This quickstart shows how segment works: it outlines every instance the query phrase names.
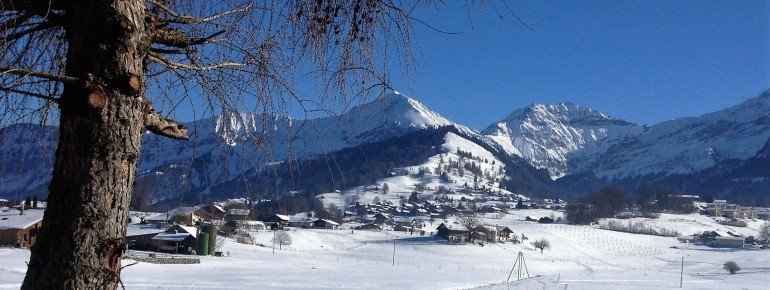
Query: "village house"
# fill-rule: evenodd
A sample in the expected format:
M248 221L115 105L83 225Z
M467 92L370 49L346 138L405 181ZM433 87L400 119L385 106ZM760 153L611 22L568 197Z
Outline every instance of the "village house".
M274 214L263 221L273 229L279 229L288 226L291 217L287 215L275 214Z
M242 220L238 220L240 221L235 221L236 225L236 230L240 232L251 232L264 231L268 229L268 227L264 222L260 221Z
M458 224L452 224L454 223L447 224L442 222L437 228L437 232L436 236L443 238L451 242L456 243L463 243L467 242L468 234L468 230Z
M250 210L248 209L234 208L229 210L227 213L227 219L230 220L241 221L245 221L250 220Z
M383 229L379 226L372 223L368 223L366 224L360 225L355 227L354 229L357 230L371 230L378 231Z
M156 242L156 246L159 251L174 253L190 254L197 248L197 236L198 230L194 227L178 225L174 225L165 231L154 236L152 240Z
M513 234L513 232L509 227L505 226L494 226L496 227L497 235L497 241L503 243L512 241L511 240L511 234Z
M380 213L373 215L373 223L380 225L385 224L392 224L393 222L393 218L386 214Z
M28 209L0 207L0 245L7 245L24 248L34 245L41 226L44 209Z
M741 206L737 204L726 204L725 203L723 211L722 209L723 214L722 216L735 219L739 218L743 218L743 215Z
M131 224L127 226L126 238L126 242L128 249L139 250L152 251L156 249L156 242L151 239L156 236L156 235L165 231L166 230L158 228L153 225Z
M474 228L471 233L472 240L475 242L484 242L493 243L497 241L497 232L496 228L489 226L481 226L481 225Z
M757 211L755 209L749 208L744 208L742 212L742 217L745 219L749 219L753 220L757 219L758 215Z
M729 236L717 236L712 239L709 245L713 247L730 248L743 248L745 244L745 237Z
M193 226L204 221L221 221L224 215L224 210L217 206L209 205L211 206L204 206L182 207L176 208L149 218L145 221L159 228L164 228L176 224L188 226Z
M394 217L393 219L395 227L396 226L401 226L410 229L417 229L422 228L422 222L417 219L418 218L412 217Z
M720 217L724 216L724 211L728 202L725 200L714 200L713 202L709 203L707 203L704 212L705 215L716 217Z
M291 216L289 220L288 225L289 227L302 228L311 228L313 227L313 223L318 219L314 218L311 218L299 216Z
M548 217L540 217L542 218L538 219L538 223L545 224L550 224L554 222L554 220L552 218Z
M337 229L339 225L339 223L330 220L324 219L317 219L312 223L312 227L318 229Z
M745 218L755 219L768 220L770 220L770 208L756 207L749 207L744 209L749 214L744 214L748 217Z

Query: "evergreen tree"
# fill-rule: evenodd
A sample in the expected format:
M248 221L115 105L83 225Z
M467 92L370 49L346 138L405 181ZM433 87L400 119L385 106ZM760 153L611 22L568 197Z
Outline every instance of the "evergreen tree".
M408 200L409 203L415 203L419 202L418 193L416 192L412 192Z
M208 233L204 232L201 232L198 238L197 243L197 254L200 255L204 255L202 256L208 255L209 245L209 240Z
M207 229L208 239L208 253L213 256L216 252L217 227L213 225L209 225Z

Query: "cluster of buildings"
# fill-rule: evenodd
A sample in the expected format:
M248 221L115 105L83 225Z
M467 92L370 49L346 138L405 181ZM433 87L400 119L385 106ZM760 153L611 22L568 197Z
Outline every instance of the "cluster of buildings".
M437 236L454 243L480 242L491 243L504 243L518 241L518 239L513 237L513 232L508 226L488 226L480 225L469 229L457 223L441 223L437 228Z
M264 223L271 229L282 229L286 227L290 227L304 229L338 229L340 223L327 219L316 218L310 217L294 216L275 214L265 219Z
M725 200L715 200L710 203L706 203L703 213L709 216L718 217L725 217L735 219L757 219L770 220L770 208L754 207L742 207L741 205L729 203Z
M742 248L749 244L757 242L753 236L748 237L728 231L707 231L700 234L696 234L688 236L679 237L678 239L682 242L705 245L707 246L719 248Z

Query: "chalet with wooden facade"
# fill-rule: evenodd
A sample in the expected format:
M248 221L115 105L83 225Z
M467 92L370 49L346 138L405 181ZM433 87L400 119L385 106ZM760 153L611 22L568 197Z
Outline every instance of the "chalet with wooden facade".
M42 224L43 213L44 209L25 209L3 207L5 208L0 208L0 245L6 245L24 248L28 248L34 244Z
M469 235L469 231L460 225L452 223L441 223L437 228L437 236L445 239L451 242L456 243L466 243Z

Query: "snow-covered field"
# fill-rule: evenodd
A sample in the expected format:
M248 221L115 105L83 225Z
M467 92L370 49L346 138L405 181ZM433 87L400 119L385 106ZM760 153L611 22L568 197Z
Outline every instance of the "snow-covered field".
M523 216L543 216L551 213L544 210L522 210L501 219L486 219L488 224L503 224L532 240L544 238L550 241L552 247L541 254L527 242L520 244L453 245L436 238L405 233L338 230L294 230L290 232L294 244L274 252L271 247L272 232L255 233L255 241L266 246L238 244L228 239L223 249L230 257L201 257L201 264L187 265L160 265L141 263L124 269L122 279L127 289L328 289L344 288L353 289L578 289L655 289L679 287L681 260L684 256L683 287L690 289L768 289L770 285L770 250L727 250L684 245L671 238L612 232L591 227L557 224L545 225L521 221ZM18 288L25 272L29 251L16 249L0 248L0 288ZM533 278L505 283L519 251L523 253L528 271ZM720 266L727 260L736 261L743 269L738 274L729 275ZM687 216L679 216L686 220L696 220ZM133 262L125 259L124 264Z

